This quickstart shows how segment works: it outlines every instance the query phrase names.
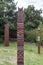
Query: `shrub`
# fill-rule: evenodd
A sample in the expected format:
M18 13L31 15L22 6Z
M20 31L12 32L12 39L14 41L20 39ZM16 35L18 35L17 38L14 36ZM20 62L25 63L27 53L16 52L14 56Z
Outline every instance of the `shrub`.
M30 52L33 52L33 49L29 49Z
M4 39L0 38L0 44L4 41L2 40Z
M36 30L32 30L27 32L26 30L26 37L25 38L27 42L36 42L37 41L37 37Z

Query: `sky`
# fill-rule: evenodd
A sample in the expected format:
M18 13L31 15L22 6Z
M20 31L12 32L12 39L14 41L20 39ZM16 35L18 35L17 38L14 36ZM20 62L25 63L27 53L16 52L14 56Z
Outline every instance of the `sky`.
M29 5L34 5L36 9L42 9L43 11L43 0L14 0L16 4L16 2L18 2L17 7L17 8L19 7L22 8L20 7L27 8L28 6ZM43 12L42 15L43 17Z

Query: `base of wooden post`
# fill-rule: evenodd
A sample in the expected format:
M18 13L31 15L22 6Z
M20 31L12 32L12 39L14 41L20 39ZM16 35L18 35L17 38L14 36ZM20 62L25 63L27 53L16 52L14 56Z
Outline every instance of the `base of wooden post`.
M40 42L38 40L38 54L40 54Z

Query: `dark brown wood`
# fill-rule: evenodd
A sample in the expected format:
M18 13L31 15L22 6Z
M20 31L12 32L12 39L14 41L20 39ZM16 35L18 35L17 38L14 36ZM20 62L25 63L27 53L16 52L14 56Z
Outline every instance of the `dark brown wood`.
M40 41L38 41L38 54L40 54Z
M4 36L4 44L5 46L9 46L9 25L7 24L5 24Z
M38 54L40 54L40 28L38 28Z
M18 15L17 28L17 65L24 65L24 26L23 13L23 8L19 9L21 8L18 8Z

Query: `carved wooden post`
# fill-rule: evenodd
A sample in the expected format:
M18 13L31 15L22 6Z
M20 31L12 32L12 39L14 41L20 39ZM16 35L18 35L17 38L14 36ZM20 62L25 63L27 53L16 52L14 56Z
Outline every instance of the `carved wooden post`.
M40 54L40 28L38 28L38 54Z
M9 25L7 24L5 24L4 36L4 44L5 46L9 46Z
M19 9L21 8L18 8L18 16L17 29L17 65L24 65L24 26L23 13L23 8Z

